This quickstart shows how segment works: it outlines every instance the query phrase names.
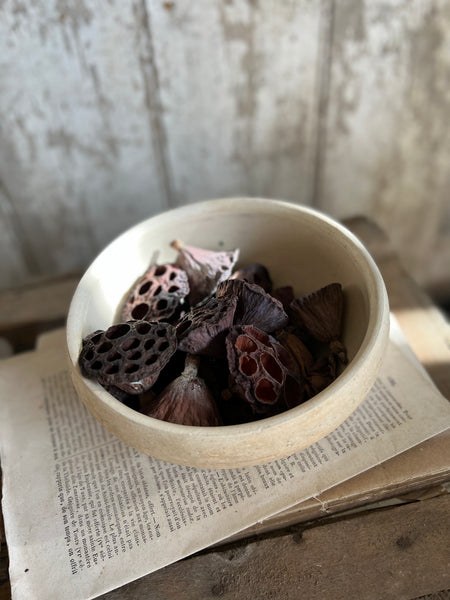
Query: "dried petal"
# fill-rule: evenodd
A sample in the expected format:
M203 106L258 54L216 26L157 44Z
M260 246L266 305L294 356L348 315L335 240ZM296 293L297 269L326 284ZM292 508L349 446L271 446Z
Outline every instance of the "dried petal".
M230 279L218 285L216 297L230 299L233 297L237 297L237 303L234 320L234 325L252 325L268 333L284 327L288 321L288 317L279 301L265 292L260 286L237 279Z
M230 277L233 268L239 256L239 250L217 252L191 246L185 246L178 240L176 240L170 245L178 251L177 264L187 273L190 289L189 300L192 306L209 296L215 292L218 284Z
M237 298L224 299L212 297L206 303L202 303L193 309L182 318L177 326L178 346L180 350L193 354L202 354L214 356L222 356L225 352L224 338L226 334L232 325L237 302Z
M220 416L214 399L205 382L198 375L199 358L188 355L183 373L168 385L148 408L146 414L151 417L177 424L196 426L216 426L221 424Z
M276 414L286 409L300 404L304 398L304 392L301 380L290 368L292 364L292 358L287 350L274 339L257 328L250 325L240 327L234 327L226 338L227 354L231 380L231 390L247 400L255 413L259 413L268 416Z
M176 329L167 323L140 321L130 321L111 326L106 331L96 332L85 338L79 358L79 363L82 374L87 377L98 380L101 385L114 386L125 392L132 394L142 393L147 390L154 384L162 369L166 365L177 348Z
M268 293L270 293L272 289L272 281L268 269L260 263L253 263L236 271L231 275L231 279L237 279L244 280L250 283L258 285L264 289Z
M148 269L133 287L128 296L122 311L122 321L137 320L145 320L149 321L168 320L175 314L184 301L189 292L189 285L187 275L183 270L171 264L154 265Z

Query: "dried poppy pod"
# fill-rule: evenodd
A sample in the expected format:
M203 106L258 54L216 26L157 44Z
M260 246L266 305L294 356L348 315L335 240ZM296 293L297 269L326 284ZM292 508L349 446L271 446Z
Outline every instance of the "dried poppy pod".
M212 297L206 302L195 307L181 319L176 328L178 340L178 348L181 350L191 354L202 354L212 356L221 356L225 354L225 345L224 340L226 334L232 325L237 302L237 298L226 299Z
M145 320L150 321L169 320L183 303L189 292L189 285L187 275L183 270L171 264L152 265L137 282L133 287L126 300L123 308L121 317L123 321L136 320Z
M230 277L234 266L238 259L239 255L239 250L218 252L185 245L179 240L174 240L170 245L178 251L177 263L187 274L190 288L189 299L191 305L194 306L207 297L215 292L218 284Z
M105 331L98 331L85 338L79 357L79 365L83 375L96 380L105 387L112 386L130 394L137 394L148 390L156 381L162 369L177 349L176 329L167 323L140 321L132 321L111 326Z
M330 350L333 354L337 355L340 360L345 363L347 362L346 349L339 339L341 333L344 297L341 284L337 283L332 283L308 295L295 299L290 305L290 313L294 322L305 328L308 333L313 336L316 340L329 344Z
M304 392L303 385L300 379L294 372L294 364L293 359L289 352L273 338L250 324L242 327L236 327L231 330L226 339L227 354L231 381L230 390L247 400L255 413L271 416L300 404L304 399Z
M173 423L194 426L216 426L221 424L221 420L216 403L204 380L198 377L199 357L187 355L184 370L181 375L170 383L147 408L145 415Z
M281 303L272 296L266 293L260 286L237 279L230 279L219 284L215 297L222 298L228 298L237 297L237 303L234 321L234 325L252 325L268 333L270 333L287 325L288 321L288 317Z
M244 280L250 283L258 285L263 288L266 293L271 293L273 284L268 269L264 265L257 263L253 263L236 271L231 275L230 279L239 279Z

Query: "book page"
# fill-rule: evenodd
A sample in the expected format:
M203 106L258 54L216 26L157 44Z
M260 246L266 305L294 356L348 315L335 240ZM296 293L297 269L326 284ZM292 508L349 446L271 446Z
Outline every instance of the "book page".
M10 576L14 600L60 598L63 586L65 600L83 600L95 597L220 541L247 527L336 485L447 429L450 424L450 404L392 341L378 378L368 396L348 419L332 433L303 451L286 458L256 467L222 470L209 470L178 466L154 459L138 452L109 434L85 409L71 384L62 337L54 336L40 350L3 361L0 368L0 426L3 479L3 511L10 558Z

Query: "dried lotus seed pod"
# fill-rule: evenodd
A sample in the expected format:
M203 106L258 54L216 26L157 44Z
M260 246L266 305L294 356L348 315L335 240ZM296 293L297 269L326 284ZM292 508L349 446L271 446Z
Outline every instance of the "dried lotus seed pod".
M136 320L157 321L168 320L176 314L189 292L189 285L187 275L183 270L172 264L156 265L149 268L133 287L126 300L121 315L122 321Z
M132 321L113 325L105 331L95 332L84 339L79 358L79 364L82 374L87 377L96 380L103 386L113 386L129 394L141 393L149 389L154 384L162 369L168 362L176 350L177 344L175 328L167 323L140 321Z
M193 426L217 426L221 424L221 418L215 401L208 387L202 378L198 376L199 357L187 355L184 369L181 375L171 382L146 409L145 414L151 417L177 424Z
M177 263L187 274L190 288L189 301L192 307L215 292L218 284L230 277L234 266L238 259L239 255L239 250L229 251L213 251L191 246L184 245L180 240L173 240L171 246L178 251Z
M347 362L346 349L339 339L341 334L344 298L341 283L332 283L319 289L312 293L296 299L290 304L290 313L294 322L303 327L311 335L317 340L329 344L331 352L337 356L343 363Z
M229 299L233 297L237 297L237 303L234 321L234 325L251 325L264 331L270 333L287 325L288 321L288 317L281 303L272 296L268 294L258 285L249 283L243 280L235 279L230 279L219 284L215 297Z
M294 362L290 353L273 338L255 327L248 325L241 327L236 327L231 330L226 339L227 354L231 380L230 390L247 400L255 413L271 416L300 404L304 399L304 389L301 379L293 372Z
M257 263L253 263L236 271L231 275L230 279L239 279L244 280L250 283L258 285L263 288L266 293L271 293L273 284L268 269L264 265Z
M232 325L237 301L235 297L228 300L212 297L206 302L195 307L180 320L176 327L178 339L178 348L183 351L193 354L202 354L212 356L220 356L225 354L225 336Z

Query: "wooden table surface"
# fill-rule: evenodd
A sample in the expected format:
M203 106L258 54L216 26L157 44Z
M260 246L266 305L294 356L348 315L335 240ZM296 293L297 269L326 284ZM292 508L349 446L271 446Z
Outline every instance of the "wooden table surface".
M109 600L171 600L175 599L198 600L222 597L228 600L259 599L352 600L412 600L420 597L429 600L450 600L450 512L450 474L447 487L445 478L439 484L418 489L389 506L367 505L356 512L346 511L300 523L278 523L276 530L257 535L253 534L221 546L206 550L102 596ZM413 350L445 397L450 398L450 326L441 312L403 269L384 234L376 225L362 217L344 222L366 245L379 266L387 286L391 309L402 327ZM0 292L0 335L18 352L32 348L39 333L64 324L68 306L79 276L75 274L61 278L33 283L21 288ZM3 527L1 523L0 600L10 599L7 550Z

